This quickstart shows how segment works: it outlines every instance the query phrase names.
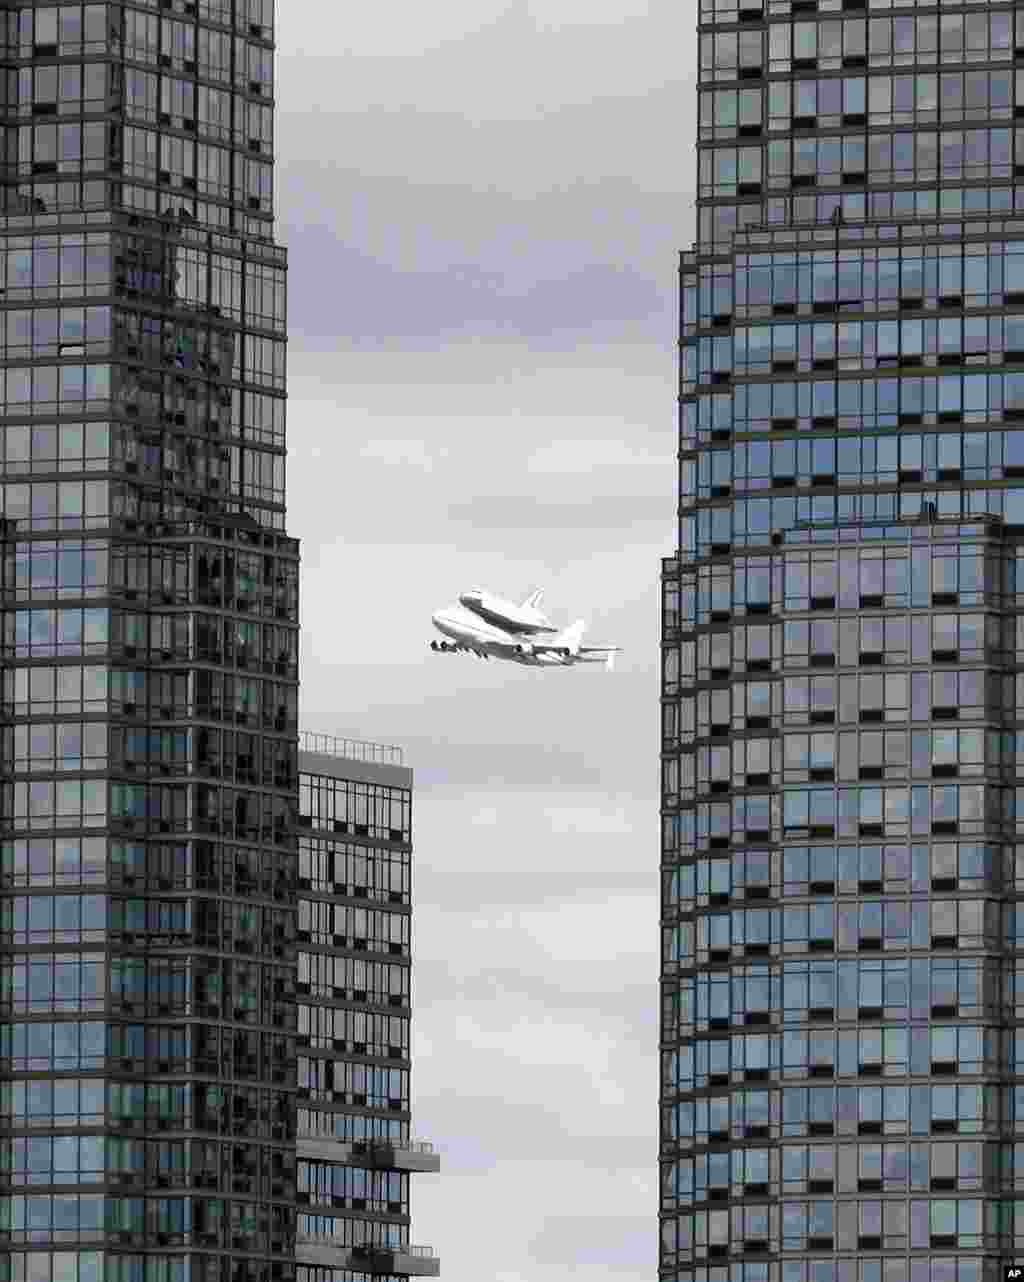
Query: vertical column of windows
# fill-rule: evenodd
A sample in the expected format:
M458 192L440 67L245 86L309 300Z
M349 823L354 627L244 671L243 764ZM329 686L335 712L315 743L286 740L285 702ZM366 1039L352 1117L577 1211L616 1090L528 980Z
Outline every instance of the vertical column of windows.
M408 1242L408 1175L388 1167L389 1153L409 1143L410 792L407 787L345 779L342 767L337 776L303 772L300 782L299 903L299 1096L298 1119L300 1235L330 1242L333 1247L401 1247ZM336 1160L303 1161L304 1147L328 1139L339 1143ZM377 1211L372 1220L353 1212Z

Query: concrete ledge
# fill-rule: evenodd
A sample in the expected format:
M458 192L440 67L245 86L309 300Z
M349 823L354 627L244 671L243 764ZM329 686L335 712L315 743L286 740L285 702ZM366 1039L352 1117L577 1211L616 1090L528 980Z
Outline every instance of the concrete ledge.
M317 1136L300 1135L296 1138L296 1153L298 1157L372 1169L438 1173L441 1168L441 1156L430 1147L418 1144L403 1145L384 1142L352 1142Z
M364 1159L368 1164L377 1169L387 1169L411 1172L423 1172L438 1173L441 1167L440 1155L431 1149L413 1145L391 1144L383 1142L376 1142L366 1145Z
M354 1260L354 1247L332 1244L329 1239L305 1239L297 1234L295 1249L295 1258L297 1263L332 1269L348 1269L359 1267Z
M330 1161L342 1164L351 1164L354 1156L354 1147L351 1142L322 1137L300 1135L296 1138L296 1155L301 1158Z
M354 1267L364 1269L370 1272L396 1274L414 1277L440 1277L440 1260L432 1255L410 1254L411 1248L396 1248L370 1247L368 1248L356 1248L353 1253Z

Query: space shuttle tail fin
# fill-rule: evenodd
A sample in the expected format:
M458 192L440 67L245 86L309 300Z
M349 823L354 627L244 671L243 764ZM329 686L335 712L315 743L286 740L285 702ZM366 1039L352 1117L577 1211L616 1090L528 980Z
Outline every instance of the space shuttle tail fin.
M543 597L544 591L542 587L532 592L525 600L522 605L522 608L528 608L539 609Z

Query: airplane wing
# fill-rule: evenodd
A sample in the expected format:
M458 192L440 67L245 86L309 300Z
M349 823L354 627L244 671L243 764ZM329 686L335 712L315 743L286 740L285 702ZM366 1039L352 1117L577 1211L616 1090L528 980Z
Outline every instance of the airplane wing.
M583 620L578 620L573 624L566 628L556 636L544 642L533 638L532 643L535 652L547 651L574 656L600 654L605 655L611 652L619 652L621 647L581 644L586 625Z

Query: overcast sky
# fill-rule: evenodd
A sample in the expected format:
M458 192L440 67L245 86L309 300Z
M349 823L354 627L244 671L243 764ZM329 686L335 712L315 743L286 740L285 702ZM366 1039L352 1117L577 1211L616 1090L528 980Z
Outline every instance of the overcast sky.
M278 233L290 252L289 530L303 539L303 723L306 728L402 744L415 771L414 1132L441 1147L443 1175L413 1178L413 1238L438 1250L445 1282L555 1282L578 1272L622 1282L650 1282L656 1275L658 571L674 542L676 254L693 240L694 12L669 0L387 0L341 5L279 0ZM430 613L475 584L520 599L538 585L555 620L589 619L591 637L626 646L619 670L535 670L429 653Z

